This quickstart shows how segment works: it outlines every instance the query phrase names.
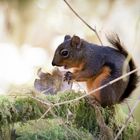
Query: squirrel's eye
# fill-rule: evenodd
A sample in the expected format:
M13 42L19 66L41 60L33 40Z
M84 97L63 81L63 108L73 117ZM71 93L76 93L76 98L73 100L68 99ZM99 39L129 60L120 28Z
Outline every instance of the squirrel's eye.
M68 57L69 53L68 50L64 49L62 50L61 50L60 54L64 57Z

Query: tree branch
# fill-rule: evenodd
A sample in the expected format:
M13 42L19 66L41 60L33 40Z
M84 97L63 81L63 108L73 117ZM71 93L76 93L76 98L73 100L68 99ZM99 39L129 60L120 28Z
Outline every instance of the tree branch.
M103 44L97 32L96 28L92 28L81 16L77 13L67 1L68 0L64 0L64 1L66 4L70 9L82 22L90 29L95 33L98 39L101 44L102 46Z

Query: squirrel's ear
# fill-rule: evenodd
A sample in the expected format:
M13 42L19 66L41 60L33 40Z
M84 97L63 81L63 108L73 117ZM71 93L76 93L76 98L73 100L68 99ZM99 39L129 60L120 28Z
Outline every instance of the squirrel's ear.
M81 41L80 37L74 35L71 40L71 45L74 47L80 48L81 42Z
M71 37L70 35L69 35L65 35L64 40L65 41L72 38Z

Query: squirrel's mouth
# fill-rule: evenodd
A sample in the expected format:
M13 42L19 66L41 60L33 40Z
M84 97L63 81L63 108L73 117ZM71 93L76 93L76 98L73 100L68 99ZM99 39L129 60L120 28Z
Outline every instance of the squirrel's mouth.
M64 65L64 69L68 69L70 68L66 65Z
M73 68L67 65L62 66L65 68L63 69L70 69Z

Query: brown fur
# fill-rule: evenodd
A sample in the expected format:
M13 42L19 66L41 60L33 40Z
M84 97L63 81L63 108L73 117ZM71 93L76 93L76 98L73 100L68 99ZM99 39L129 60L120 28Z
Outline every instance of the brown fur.
M79 64L78 65L78 66L74 68L73 69L73 73L75 73L81 71L84 67L85 63L84 62Z
M107 79L110 75L111 69L109 67L105 66L104 66L99 74L95 77L93 77L86 82L88 92L90 92L95 89L99 88L101 85L103 80ZM100 102L101 102L100 95L100 91L96 91L98 92L94 92L94 93L90 95L93 95L96 99L97 100Z

